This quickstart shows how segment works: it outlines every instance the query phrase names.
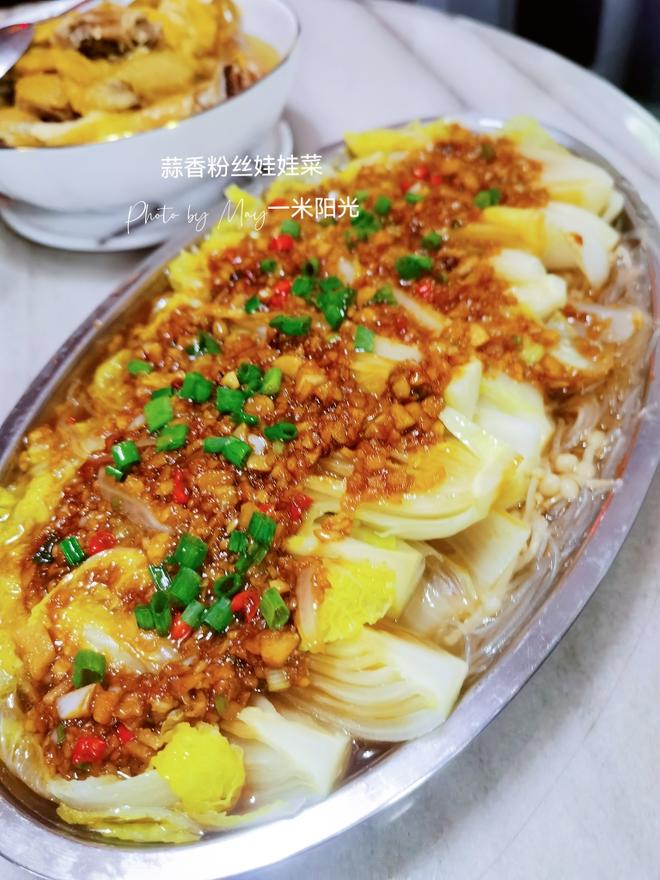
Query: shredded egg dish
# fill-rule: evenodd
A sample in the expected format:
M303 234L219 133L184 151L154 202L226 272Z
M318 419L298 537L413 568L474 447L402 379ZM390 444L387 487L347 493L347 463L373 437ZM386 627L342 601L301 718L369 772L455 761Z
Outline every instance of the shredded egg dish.
M60 819L121 840L188 842L213 829L226 829L292 812L326 795L370 754L432 731L447 718L464 687L483 667L488 632L531 595L534 579L557 571L553 522L614 485L602 469L639 357L650 339L651 319L630 293L625 235L614 223L624 203L607 171L568 152L531 120L514 119L497 135L477 134L445 121L346 135L348 157L315 181L279 178L262 200L230 186L227 197L266 220L258 230L226 217L203 241L177 256L138 317L106 339L94 365L26 438L11 480L0 491L0 756L15 775L56 805ZM291 206L299 196L352 201L360 207L340 217L292 216ZM168 5L140 6L146 16Z
M32 45L0 83L0 144L9 147L75 145L111 140L167 125L219 104L256 82L278 63L277 53L268 45L240 31L240 15L232 0L136 0L128 6L104 2L84 12L73 12L37 25Z

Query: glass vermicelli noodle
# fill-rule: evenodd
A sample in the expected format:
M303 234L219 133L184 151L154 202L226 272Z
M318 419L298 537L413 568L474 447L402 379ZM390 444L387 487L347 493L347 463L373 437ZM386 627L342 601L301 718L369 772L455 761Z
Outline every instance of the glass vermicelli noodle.
M619 219L624 201L607 171L568 152L532 121L520 118L495 135L475 134L447 121L347 135L347 157L325 168L323 178L280 178L262 199L231 186L227 197L247 215L263 218L254 228L228 216L202 241L172 260L156 293L132 322L107 338L93 368L26 438L12 481L0 490L0 756L30 788L56 804L59 818L112 839L176 843L294 812L324 796L386 749L429 732L444 723L460 696L539 609L617 481L626 443L643 411L643 376L653 337L641 230L627 230Z

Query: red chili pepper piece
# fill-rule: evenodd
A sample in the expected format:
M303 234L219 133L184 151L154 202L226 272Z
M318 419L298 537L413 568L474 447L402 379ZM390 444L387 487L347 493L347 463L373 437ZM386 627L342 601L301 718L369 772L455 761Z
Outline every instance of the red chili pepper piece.
M304 512L308 510L312 503L313 499L309 496L303 493L296 493L290 498L289 511L289 515L292 520L297 522L301 520Z
M443 176L437 173L435 173L430 176L430 183L433 185L439 185L443 183Z
M274 508L272 504L268 503L259 503L255 506L262 512L267 514L271 514L274 512Z
M420 180L426 180L429 176L429 170L427 166L423 165L419 165L413 169L413 173L414 177Z
M294 246L294 240L292 236L285 233L281 233L272 238L269 246L272 251L279 252L289 252Z
M272 208L276 208L288 206L288 202L283 198L276 198L269 203L268 207Z
M184 472L180 469L174 469L172 473L173 488L172 497L175 502L182 505L186 505L189 497L189 490L186 484Z
M424 279L416 286L416 294L422 299L427 301L432 300L435 288L433 280L429 279Z
M123 745L135 739L135 733L128 728L123 722L120 722L117 727L116 731L117 735Z
M75 765L87 763L97 763L101 761L105 755L107 750L107 743L103 738L93 735L82 735L76 742L73 748L72 755L72 763Z
M94 555L104 550L110 549L116 546L117 541L113 533L106 529L99 529L89 537L87 544L87 551L89 556Z
M413 181L406 181L401 184L401 192L404 196L408 191L412 187L415 183L414 179Z
M291 291L292 283L289 279L281 279L275 284L273 289L275 293L280 293L287 294Z
M250 622L256 614L259 603L259 594L257 590L253 588L248 588L234 596L231 603L231 609L233 613L242 613L246 622Z
M276 308L283 306L291 290L292 282L287 279L282 279L274 285L273 292L269 300L269 305Z
M268 302L270 307L278 309L282 307L286 303L287 296L279 293L274 293L270 298Z
M192 632L192 627L181 619L181 613L177 612L173 617L170 633L171 638L177 641L187 638Z

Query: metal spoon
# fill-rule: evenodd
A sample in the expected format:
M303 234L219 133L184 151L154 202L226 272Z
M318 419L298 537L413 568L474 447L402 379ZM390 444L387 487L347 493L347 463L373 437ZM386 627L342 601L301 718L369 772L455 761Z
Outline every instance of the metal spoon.
M39 0L39 2L24 3L7 9L0 9L0 29L11 28L17 25L35 24L62 15L83 4L87 0ZM0 34L0 39L4 38L4 34Z
M92 8L101 0L39 0L39 2L26 3L7 9L0 8L0 78L8 72L25 52L31 43L34 30L33 25L65 14L81 7ZM131 0L114 0L115 5L126 6L130 4Z
M27 50L31 43L34 31L34 26L26 24L24 25L17 25L4 29L0 31L0 79L4 76Z
M27 50L32 40L35 24L66 13L83 4L86 0L41 0L41 2L26 3L7 9L0 9L0 78L4 76Z

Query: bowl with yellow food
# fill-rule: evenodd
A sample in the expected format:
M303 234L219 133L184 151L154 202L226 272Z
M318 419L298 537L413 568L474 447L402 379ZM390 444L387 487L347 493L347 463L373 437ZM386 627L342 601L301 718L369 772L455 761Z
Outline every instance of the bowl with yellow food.
M293 81L300 26L295 15L281 0L136 0L129 4L103 2L37 26L31 47L0 82L0 192L12 199L55 212L98 212L123 210L140 198L151 204L161 204L191 187L190 174L164 172L195 161L200 168L222 156L228 161L247 155L263 141L280 116Z

